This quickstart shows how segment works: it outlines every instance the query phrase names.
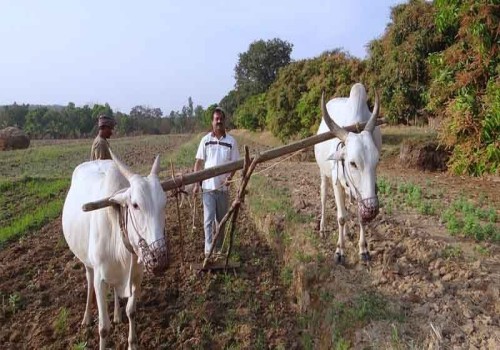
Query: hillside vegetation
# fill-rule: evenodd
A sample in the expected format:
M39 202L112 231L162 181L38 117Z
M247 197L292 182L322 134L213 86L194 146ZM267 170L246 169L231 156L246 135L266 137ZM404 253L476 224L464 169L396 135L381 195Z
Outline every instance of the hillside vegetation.
M500 159L500 88L498 49L500 2L496 0L464 1L439 0L431 3L421 0L412 0L407 3L392 7L391 20L382 36L368 43L368 58L362 61L339 49L328 51L315 58L293 62L280 69L276 79L268 89L242 99L237 90L231 94L240 96L240 104L234 109L234 120L237 126L252 129L267 129L284 141L313 134L320 121L319 103L322 89L326 92L328 97L347 96L352 83L360 81L364 83L371 98L375 87L380 91L382 106L382 113L391 124L422 125L431 120L440 125L439 139L442 144L453 148L453 154L449 164L452 171L458 174L481 175L485 173L498 174Z

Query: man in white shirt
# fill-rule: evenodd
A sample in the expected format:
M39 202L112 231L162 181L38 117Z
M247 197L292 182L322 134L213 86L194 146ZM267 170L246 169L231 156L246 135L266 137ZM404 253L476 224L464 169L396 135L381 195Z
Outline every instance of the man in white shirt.
M212 117L212 131L203 137L198 148L194 167L194 171L202 170L203 164L205 169L237 160L240 158L236 140L230 135L226 133L225 124L225 112L218 106L214 111ZM220 175L203 181L202 186L203 195L204 217L205 247L204 248L205 256L209 254L212 244L212 239L213 227L215 220L218 224L227 212L229 208L229 184L234 174L235 173ZM216 243L216 253L219 253L222 247L223 239L222 233ZM196 184L194 190L195 193L200 191L200 185Z

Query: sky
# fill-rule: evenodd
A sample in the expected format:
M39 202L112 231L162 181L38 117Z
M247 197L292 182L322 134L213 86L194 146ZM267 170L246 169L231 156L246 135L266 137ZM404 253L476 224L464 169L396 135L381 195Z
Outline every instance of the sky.
M238 54L246 52L253 41L279 38L293 44L292 60L316 57L325 51L340 48L359 58L366 58L366 43L381 36L390 20L390 7L405 1L385 0L255 0L250 1L234 0L135 0L0 0L0 43L0 105L16 103L67 105L71 101L78 106L97 103L109 103L113 110L127 113L136 105L160 107L165 115L172 110L181 110L191 95L195 105L207 106L220 101L234 86L234 68L238 61Z

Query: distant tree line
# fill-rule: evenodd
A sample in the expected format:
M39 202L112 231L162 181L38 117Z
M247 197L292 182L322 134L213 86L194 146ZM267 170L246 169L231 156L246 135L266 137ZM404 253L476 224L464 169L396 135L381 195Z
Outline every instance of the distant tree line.
M14 104L0 107L0 129L9 126L17 126L21 128L33 138L38 139L47 138L51 139L93 137L97 132L97 117L102 114L113 116L117 122L115 130L117 135L165 134L172 133L191 133L206 129L210 124L210 117L206 115L207 111L201 106L195 106L190 96L187 105L183 107L181 111L171 111L168 115L164 115L160 108L153 108L141 105L133 107L129 114L113 111L109 104L95 104L91 106L76 107L74 103L70 103L66 106L39 106L24 104Z

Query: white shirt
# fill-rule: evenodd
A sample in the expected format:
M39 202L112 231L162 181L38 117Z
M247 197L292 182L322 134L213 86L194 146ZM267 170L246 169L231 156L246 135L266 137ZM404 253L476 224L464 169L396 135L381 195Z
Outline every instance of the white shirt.
M227 133L219 139L211 132L202 138L196 154L196 159L200 159L204 161L204 165L205 169L225 164L226 163L239 160L240 156L238 149L236 140L232 136ZM213 189L227 190L227 186L222 186L227 178L228 174L223 174L203 181L202 186L203 190L215 190Z

